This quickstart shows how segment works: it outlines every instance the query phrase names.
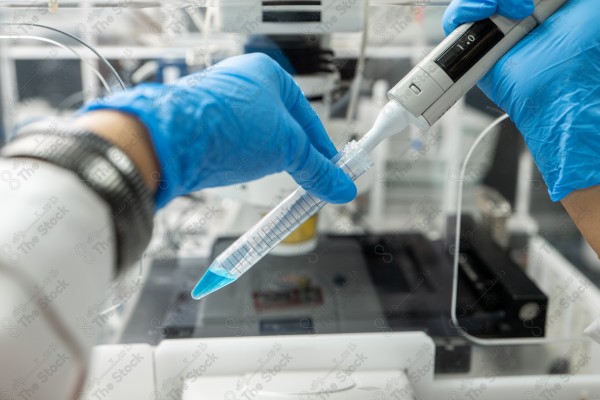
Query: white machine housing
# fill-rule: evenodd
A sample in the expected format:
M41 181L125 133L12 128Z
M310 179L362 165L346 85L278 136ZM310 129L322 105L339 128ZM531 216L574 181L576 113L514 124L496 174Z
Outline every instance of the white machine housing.
M218 0L216 6L216 28L224 33L253 34L278 34L301 35L327 34L335 32L356 32L362 30L364 23L364 0Z

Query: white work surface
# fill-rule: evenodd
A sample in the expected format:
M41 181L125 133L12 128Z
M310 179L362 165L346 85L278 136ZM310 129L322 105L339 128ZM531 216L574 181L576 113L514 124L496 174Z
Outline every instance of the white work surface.
M518 361L526 367L541 363L550 353L568 350L573 374L542 375L530 369L526 376L522 371L498 371L484 358L485 348L473 347L472 370L467 374L434 377L434 346L431 338L422 332L307 335L165 340L155 347L144 345L114 345L97 347L94 352L88 389L81 399L119 400L142 399L204 400L331 399L455 399L501 400L510 399L598 399L600 394L600 345L588 340L548 345L531 346L520 353L528 359ZM548 310L549 322L547 337L558 339L580 336L584 329L600 312L600 295L592 284L586 284L586 279L541 238L534 238L529 247L530 273L552 300ZM569 297L575 289L581 294L564 310L562 299ZM107 387L109 382L114 386L111 390L97 391L99 387ZM133 365L136 354L139 361Z

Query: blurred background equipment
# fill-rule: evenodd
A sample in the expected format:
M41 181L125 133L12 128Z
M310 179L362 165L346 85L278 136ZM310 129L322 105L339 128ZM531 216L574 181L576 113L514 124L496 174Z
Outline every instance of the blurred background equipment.
M112 289L104 304L91 309L89 321L104 334L93 354L89 380L81 399L249 399L286 398L302 393L308 398L395 399L455 397L485 399L532 398L587 398L600 391L600 350L583 332L600 311L600 264L559 204L553 204L516 128L507 120L498 125L482 141L461 178L460 166L476 137L502 113L475 87L426 133L413 128L390 139L372 153L374 165L358 182L359 196L349 205L328 206L233 284L197 302L188 295L213 258L297 186L285 173L245 184L208 190L178 199L157 214L154 238L137 269ZM37 2L28 0L3 2L0 6L0 102L0 136L5 142L22 126L46 117L69 117L85 100L141 82L172 82L181 76L204 69L229 56L250 52L266 52L293 75L338 147L366 133L387 101L386 92L444 38L440 20L447 1L327 0L217 0L208 2L102 1ZM460 327L450 322L452 263L458 188L464 196L456 314ZM124 349L140 353L144 367L125 375L104 374ZM521 345L484 345L472 342L464 333L484 340L520 339Z

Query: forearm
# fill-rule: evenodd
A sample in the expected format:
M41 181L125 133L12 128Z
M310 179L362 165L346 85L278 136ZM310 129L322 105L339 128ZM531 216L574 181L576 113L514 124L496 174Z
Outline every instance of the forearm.
M115 232L136 237L141 227L151 225L132 218L128 207L142 207L140 195L145 192L144 183L153 193L160 177L153 149L144 126L128 115L112 111L97 111L82 115L69 127L90 131L106 139L125 153L139 174L136 189L123 193L125 186L111 192L102 191L115 186L114 174L120 174L113 166L119 165L129 172L132 166L110 148L102 157L85 146L91 145L93 136L82 136L77 143L85 153L66 152L62 159L72 158L72 164L46 155L40 149L51 150L53 141L61 137L52 134L53 128L41 126L38 130L50 134L22 151L24 141L16 140L17 146L6 146L13 158L0 158L0 168L3 184L0 188L2 229L0 233L0 291L6 301L0 302L0 355L0 392L16 398L66 398L85 369L87 354L102 329L102 319L98 313L102 310L107 288L118 270L117 263L124 253L116 251L119 247L129 254L119 264L139 256L136 245L127 247L115 240ZM70 169L67 165L75 166L80 176ZM49 162L23 155L32 154ZM83 155L85 163L74 162ZM149 203L148 195L144 195L144 205ZM123 225L132 225L131 229L123 229Z
M598 255L600 255L600 186L595 186L590 188L574 191L561 201L570 216L584 237Z
M91 131L108 140L117 146L127 154L137 168L150 190L154 192L160 179L159 164L156 157L146 128L136 118L121 112L109 110L98 110L81 115L74 123L75 127Z

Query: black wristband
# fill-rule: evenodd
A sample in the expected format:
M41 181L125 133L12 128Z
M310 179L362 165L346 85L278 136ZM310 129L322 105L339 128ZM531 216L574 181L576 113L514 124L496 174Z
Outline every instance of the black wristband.
M154 202L152 194L130 158L120 149L105 139L91 132L61 128L62 129L35 130L24 132L8 143L0 151L2 157L26 157L40 159L74 172L81 181L101 197L110 206L113 222L116 247L117 273L137 260L150 241L153 225Z

